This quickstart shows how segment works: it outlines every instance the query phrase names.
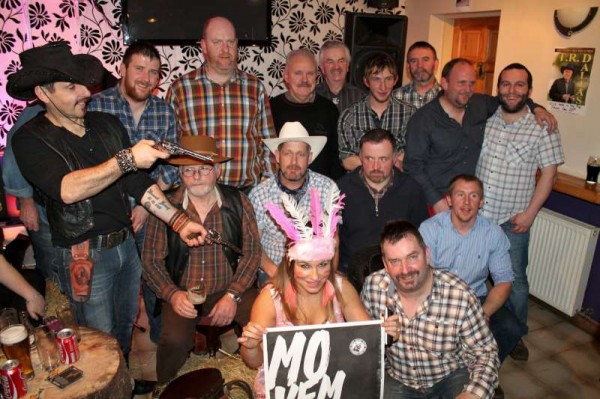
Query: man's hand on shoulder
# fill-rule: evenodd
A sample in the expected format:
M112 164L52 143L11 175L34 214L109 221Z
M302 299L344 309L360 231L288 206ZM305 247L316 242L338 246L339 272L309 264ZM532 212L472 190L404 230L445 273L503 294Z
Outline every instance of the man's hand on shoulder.
M461 392L457 397L456 395L456 399L478 399L480 398L476 395L469 392Z
M558 122L552 113L539 106L535 108L534 114L536 121L540 127L544 127L546 123L548 128L549 133L558 133Z
M445 211L450 209L447 202L445 198L442 198L432 206L435 213L437 214Z

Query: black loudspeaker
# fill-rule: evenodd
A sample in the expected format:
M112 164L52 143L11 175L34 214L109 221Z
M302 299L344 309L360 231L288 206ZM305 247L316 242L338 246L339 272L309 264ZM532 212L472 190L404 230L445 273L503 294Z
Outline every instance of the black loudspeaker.
M369 8L370 7L381 9L391 9L399 6L399 1L397 0L367 0L367 4Z
M356 13L346 12L345 19L344 40L352 55L351 67L348 79L350 83L368 90L363 83L363 76L364 66L368 59L379 53L389 54L395 61L399 78L396 87L401 86L407 28L407 17L402 15L389 15Z

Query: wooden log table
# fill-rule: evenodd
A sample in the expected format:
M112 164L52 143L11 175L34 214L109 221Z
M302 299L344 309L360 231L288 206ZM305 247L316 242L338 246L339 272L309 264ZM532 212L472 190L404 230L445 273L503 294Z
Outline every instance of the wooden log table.
M83 377L64 389L60 389L47 380L48 373L43 370L36 350L32 350L32 359L35 375L34 379L28 382L28 393L25 398L32 399L81 399L85 398L96 399L127 399L131 397L132 387L130 374L118 344L115 338L103 332L90 328L80 327L81 340L79 344L80 359L73 365L83 371ZM62 364L57 370L59 372L70 366Z

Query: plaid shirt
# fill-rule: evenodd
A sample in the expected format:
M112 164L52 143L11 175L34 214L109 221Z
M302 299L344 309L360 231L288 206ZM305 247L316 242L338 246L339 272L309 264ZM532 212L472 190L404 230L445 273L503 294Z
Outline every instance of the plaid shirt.
M418 309L414 317L410 319L405 315L393 282L383 268L367 277L361 293L361 299L371 317L375 319L386 313L387 302L390 297L394 303L394 312L399 315L401 326L400 339L386 350L386 372L393 378L414 389L429 388L459 368L467 367L470 374L470 383L463 389L481 398L492 398L497 384L500 364L498 356L498 347L488 326L478 298L463 281L449 272L433 269L433 283L431 293Z
M506 124L502 118L502 111L499 107L495 114L486 122L485 136L481 153L477 166L476 175L484 182L484 202L482 210L482 214L496 224L501 224L509 220L512 216L525 210L529 204L535 190L537 169L564 163L564 156L559 133L549 134L545 128L541 128L528 108L525 116L510 124Z
M271 176L274 169L274 159L267 148L263 146L262 140L276 137L268 99L263 86L257 78L237 69L228 83L222 86L211 81L206 74L206 64L173 82L166 95L166 99L172 106L178 119L180 136L191 135L207 135L216 139L223 156L233 157L233 161L222 165L222 183L241 188L258 185L263 175Z
M252 206L244 194L240 193L243 211L242 233L243 239L243 245L242 250L244 254L240 259L234 276L231 267L220 245L215 244L189 248L188 264L182 276L179 286L170 278L165 265L165 260L168 254L167 231L170 227L152 215L148 219L142 259L143 265L143 274L150 287L160 298L169 301L172 295L179 289L185 289L196 284L203 279L207 287L208 295L226 290L237 295L243 294L251 285L254 280L261 256L260 243ZM207 215L203 223L204 228L223 231L222 220L219 210L223 205L228 205L223 202L219 189L215 187L217 194L217 201ZM180 208L185 208L186 213L193 221L200 222L199 217L191 201L184 201L185 187L182 186L169 198L172 204Z
M338 94L334 94L329 88L325 80L316 86L316 94L323 96L333 102L341 113L350 106L364 98L366 94L363 90L349 83L345 84Z
M179 141L177 134L175 116L170 106L163 100L151 94L147 101L146 106L136 127L130 105L120 92L118 83L117 85L94 95L88 105L88 111L97 111L104 112L117 116L126 129L132 144L137 143L141 140L167 141L178 143ZM176 167L169 165L164 162L157 162L148 172L153 180L157 181L159 177L167 184L171 185L179 181L179 175Z
M254 208L258 229L260 233L262 249L271 260L277 265L281 263L286 251L287 238L281 229L270 216L265 207L265 203L270 202L282 206L280 195L282 191L279 187L275 177L272 177L259 185L251 191L249 198ZM308 190L311 188L315 188L319 191L321 203L325 204L335 184L330 178L312 171L309 169L307 175L307 187L305 191L305 195L298 201L298 209L305 211L310 210L310 196Z
M359 142L361 137L371 129L380 128L390 131L396 140L395 151L403 151L405 146L406 127L409 119L416 110L413 106L402 101L398 100L391 95L389 105L380 118L371 108L369 101L370 96L366 96L362 101L356 103L345 110L340 117L338 123L338 143L340 151L340 159L342 160L350 156L357 155L359 151Z
M414 80L398 89L394 90L393 95L396 99L400 100L412 105L418 109L431 101L436 98L442 89L436 79L433 87L430 89L423 95L418 94L414 87Z

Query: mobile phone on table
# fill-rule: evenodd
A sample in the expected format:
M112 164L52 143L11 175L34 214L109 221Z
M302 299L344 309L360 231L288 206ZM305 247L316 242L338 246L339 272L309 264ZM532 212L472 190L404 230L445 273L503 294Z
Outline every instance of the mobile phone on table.
M82 378L83 372L79 369L74 366L70 366L55 376L53 377L49 377L50 382L60 388L63 389L73 383Z

